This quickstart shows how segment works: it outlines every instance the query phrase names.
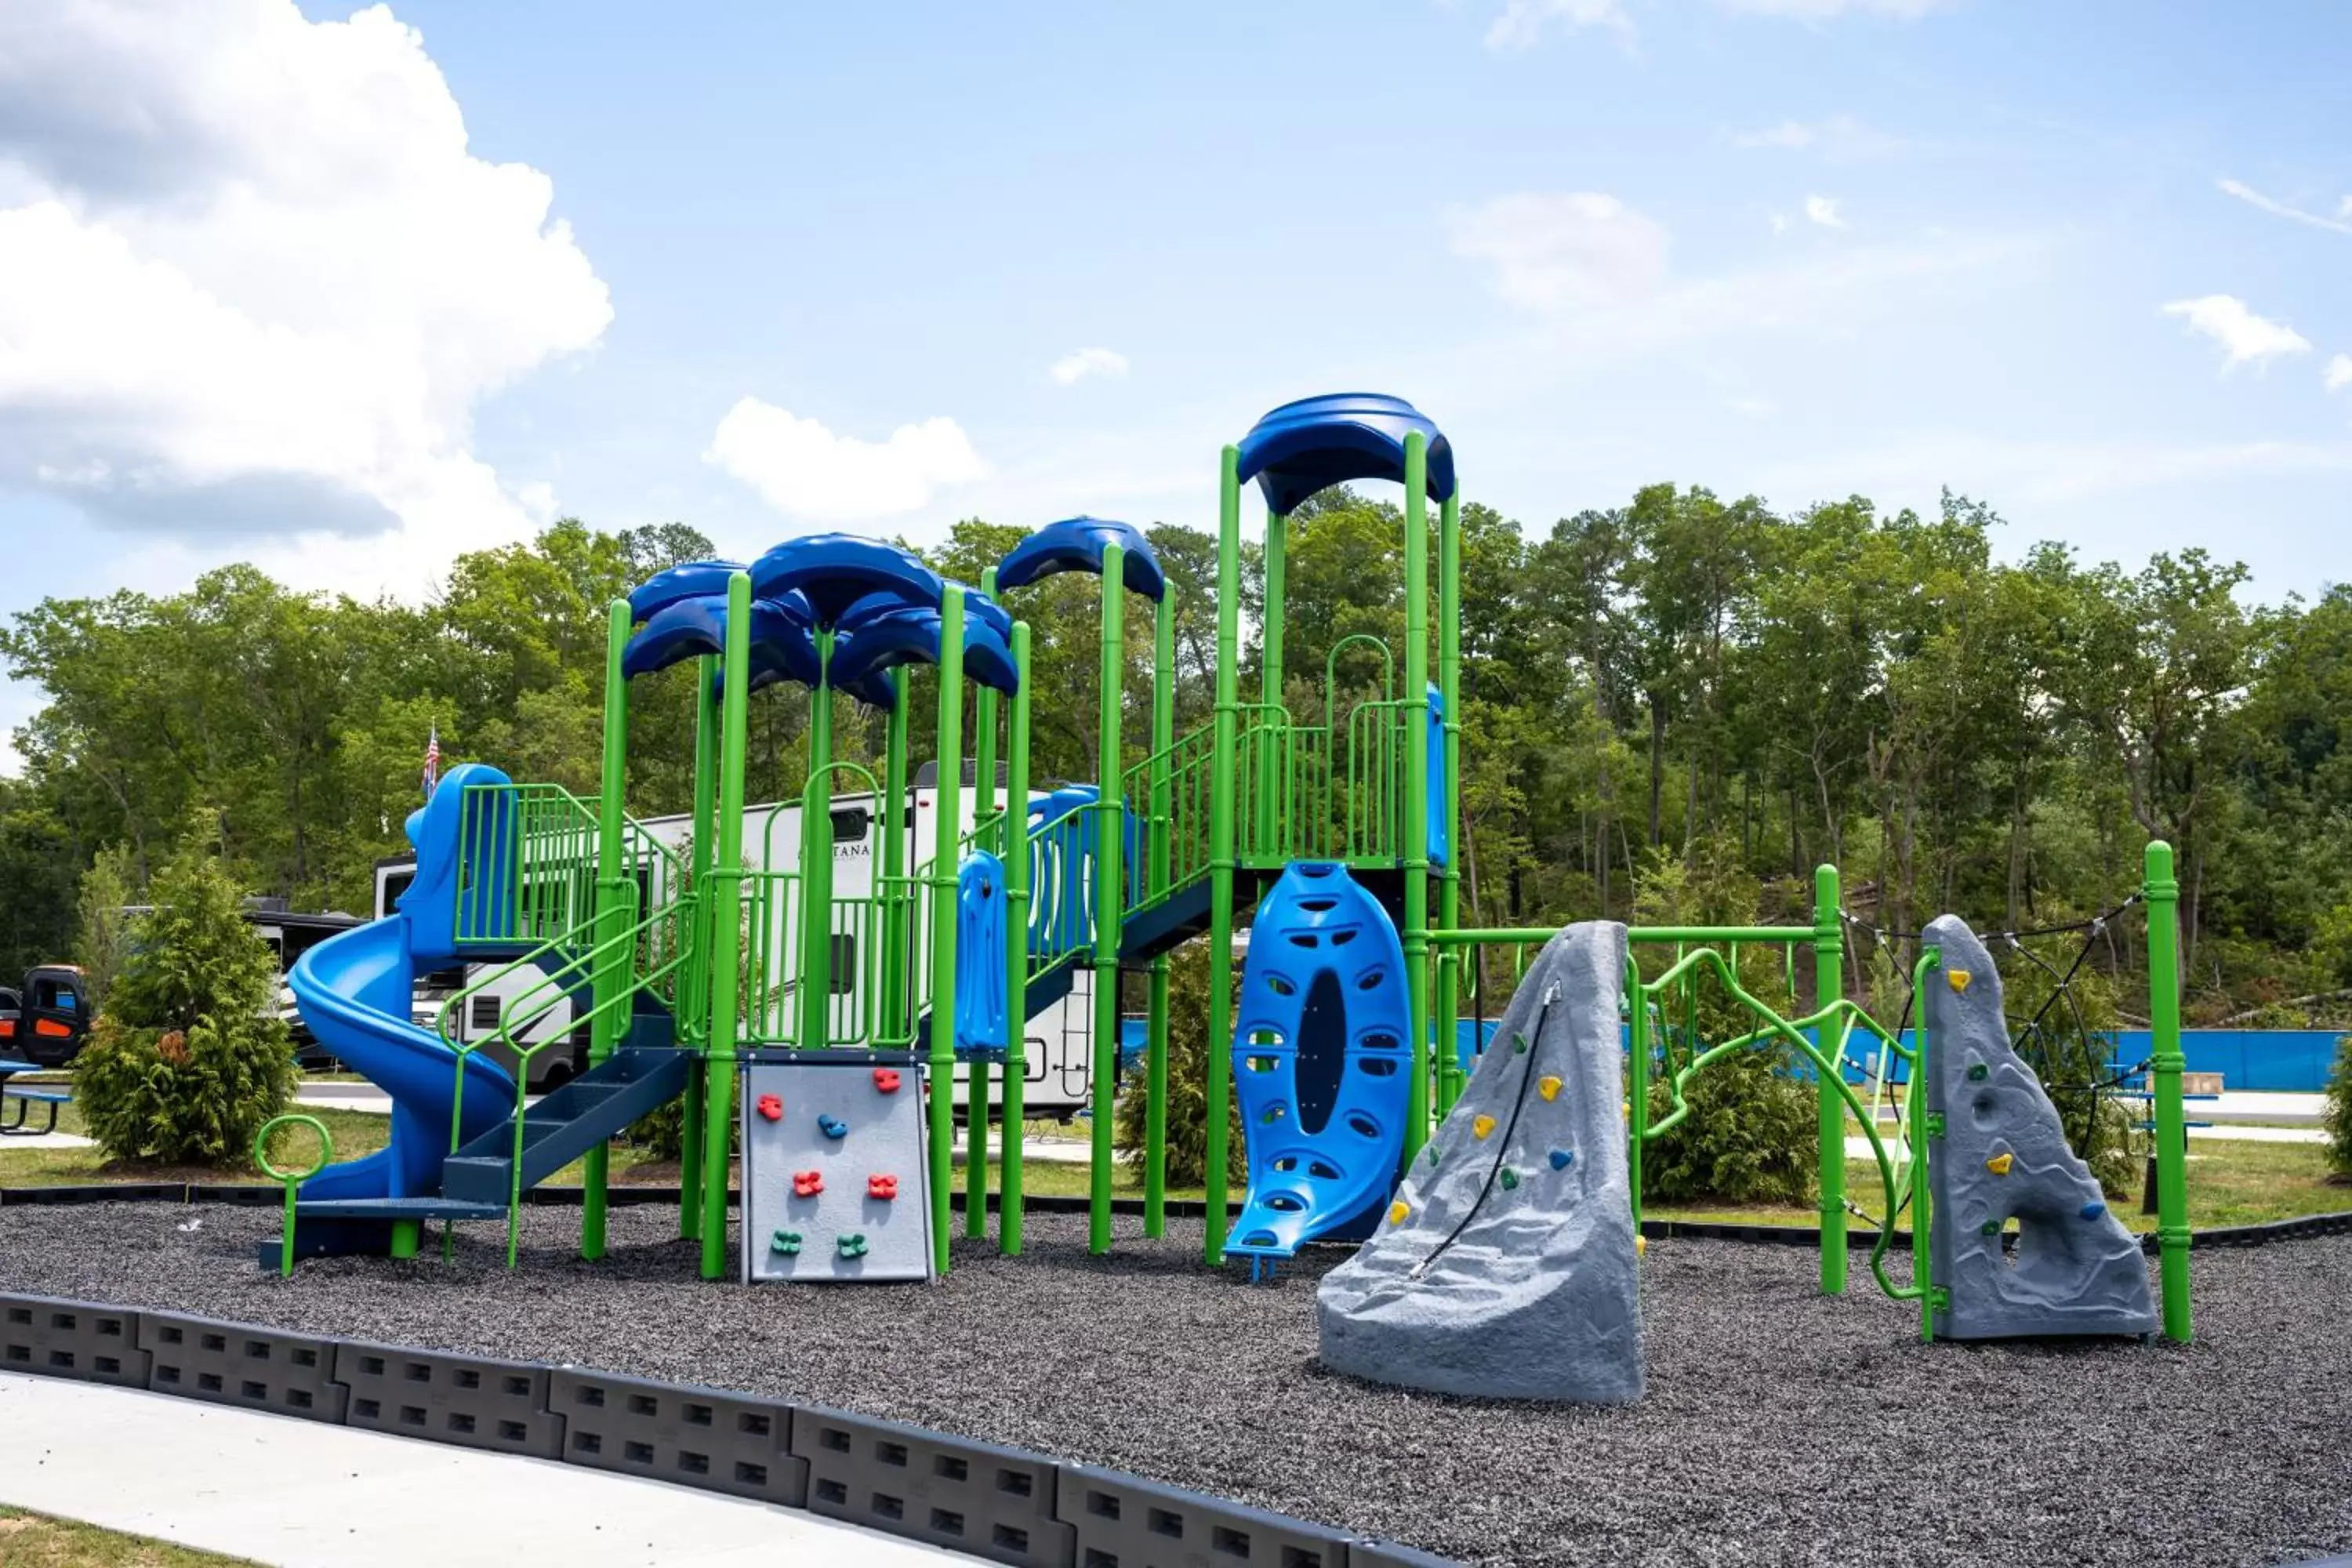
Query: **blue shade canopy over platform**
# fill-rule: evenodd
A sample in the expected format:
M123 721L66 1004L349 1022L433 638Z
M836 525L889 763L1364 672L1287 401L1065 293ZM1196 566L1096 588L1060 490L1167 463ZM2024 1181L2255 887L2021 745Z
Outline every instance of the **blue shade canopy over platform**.
M645 623L660 611L685 599L716 595L723 600L731 574L746 569L738 563L717 559L676 564L656 574L627 596L633 623Z
M1435 425L1404 400L1385 395L1352 393L1324 395L1286 404L1264 415L1239 445L1239 479L1244 484L1255 478L1272 511L1286 515L1322 489L1359 479L1403 480L1405 437L1416 430L1427 438L1427 495L1441 503L1455 494L1455 473L1450 444Z
M763 554L751 568L754 595L764 598L795 591L806 599L815 626L833 628L855 604L873 594L891 594L910 605L937 609L944 588L940 576L903 550L879 542L839 533L805 535L782 542Z
M724 655L728 601L720 595L681 599L656 612L624 649L624 677L634 679L701 655ZM786 679L812 687L817 685L821 669L804 611L794 599L752 601L749 644L751 690ZM837 681L838 687L871 705L887 707L894 699L894 687L885 675L863 681Z
M1165 595L1165 576L1155 552L1141 531L1125 522L1079 516L1049 524L1028 536L1009 552L998 568L997 584L1000 593L1024 586L1063 571L1082 571L1101 575L1108 548L1114 543L1123 549L1122 585L1156 602Z
M938 663L942 623L938 610L910 605L883 613L866 613L853 633L835 645L832 668L835 682L847 690L870 677L882 676L894 667L913 662ZM1009 695L1018 688L1018 673L1006 644L984 620L969 617L963 626L963 665L966 674L981 683Z

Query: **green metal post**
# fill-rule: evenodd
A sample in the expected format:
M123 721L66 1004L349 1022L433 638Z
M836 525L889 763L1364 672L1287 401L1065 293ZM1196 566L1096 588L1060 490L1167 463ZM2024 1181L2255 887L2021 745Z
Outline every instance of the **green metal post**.
M988 1133L991 1066L984 1057L975 1055L968 1064L965 1235L976 1238L985 1237L989 1138ZM996 768L997 694L992 688L978 686L974 693L976 821L988 817L997 798ZM1001 827L976 835L975 847L995 852L1005 840ZM992 566L982 573L981 590L993 597L997 570ZM1019 989L1007 993L1007 1016L1020 1009ZM1017 1128L1007 1122L1007 1141L1017 1140Z
M1113 1171L1113 1103L1119 1049L1119 960L1122 936L1124 804L1121 725L1125 675L1123 548L1114 542L1104 550L1101 582L1098 742L1093 933L1094 1058L1091 1087L1089 1251L1105 1254L1110 1248Z
M1233 1016L1233 946L1235 887L1235 833L1234 794L1237 735L1237 679L1240 575L1238 447L1228 444L1222 451L1217 612L1218 619L1210 834L1211 915L1208 1037L1204 1043L1205 1091L1204 1258L1213 1267L1223 1265L1228 1221L1228 1132Z
M717 704L719 658L706 654L696 661L697 707L690 885L696 898L691 941L696 952L680 991L689 1003L688 1012L694 1022L681 1036L698 1034L707 1018L711 931L709 915L711 900L709 876L713 859L721 725ZM702 1085L691 1082L683 1099L684 1116L681 1138L679 1234L682 1239L698 1239L700 1234L703 1107Z
M628 900L635 884L624 862L628 687L622 662L633 625L626 599L616 599L609 605L604 740L598 814L598 860L595 932L599 957L592 974L591 992L594 1010L589 1056L591 1066L608 1060L627 1021L626 1010L614 1004L629 984L630 955L620 939L631 922ZM601 1142L587 1152L583 1163L581 1257L593 1261L606 1251L609 1145Z
M732 1106L737 1052L740 984L743 797L746 746L751 582L748 573L737 572L730 575L724 662L717 841L709 879L710 1017L706 1047L701 1273L712 1280L726 1273L727 1204L731 1177Z
M930 883L931 950L929 1110L931 1224L935 1272L948 1272L951 1205L956 931L957 848L961 835L962 744L964 598L961 587L948 586L941 603L934 850Z
M1265 526L1264 556L1265 598L1261 655L1260 715L1256 727L1255 805L1250 834L1250 852L1261 858L1281 858L1286 850L1278 837L1281 826L1278 795L1281 735L1273 727L1272 710L1281 705L1284 694L1284 648L1286 587L1286 517L1269 509Z
M2186 1343L2193 1333L2189 1272L2191 1238L2187 1208L2185 1160L2186 1134L2182 1077L2185 1062L2180 1038L2178 910L2179 890L2172 847L2163 840L2153 840L2146 847L2144 865L2150 990L2151 1047L2158 1191L2158 1228L2163 1331L2168 1340Z
M829 670L835 635L827 627L815 633L820 679L812 691L808 736L808 776L803 791L800 920L799 1024L793 1043L801 1049L824 1049L831 1047L832 995L831 967L833 931L832 888L835 850L831 823L832 693Z
M1398 851L1404 873L1402 940L1412 1046L1412 1078L1409 1085L1403 1156L1409 1163L1424 1146L1430 1132L1432 1022L1430 1008L1427 808L1428 584L1427 581L1426 437L1417 431L1407 435L1404 452L1405 691L1398 711L1406 723L1404 791Z
M910 891L904 884L908 847L908 763L909 687L908 671L900 668L893 676L895 697L888 717L886 740L885 799L883 805L882 886L886 890L882 910L883 942L880 968L882 1018L889 1041L901 1042L910 1039L909 982L907 951Z
M1000 1251L1007 1257L1020 1254L1023 1217L1023 1131L1025 1087L1026 990L1031 892L1028 829L1030 691L1030 627L1024 620L1013 625L1011 647L1019 682L1008 706L1005 865L1008 939L1007 1029L1003 1100L1005 1130L999 1233Z
M1845 1207L1845 1156L1844 1108L1836 1080L1824 1074L1817 1084L1819 1183L1821 1224L1820 1288L1823 1294L1837 1295L1844 1291L1848 1268L1847 1218ZM1843 934L1840 920L1840 876L1833 864L1819 865L1814 877L1813 943L1815 957L1815 1011L1827 1008L1843 998ZM1915 1240L1924 1233L1917 1231L1918 1216L1915 1215Z
M1171 878L1172 791L1169 768L1174 739L1174 605L1172 585L1165 587L1155 612L1150 828L1147 868L1148 898L1165 896ZM1146 1093L1145 1235L1155 1239L1164 1235L1171 959L1163 952L1152 958L1149 983Z
M1439 685L1444 712L1443 774L1437 782L1440 815L1447 828L1448 854L1441 872L1437 929L1449 930L1458 921L1462 861L1467 852L1459 797L1461 714L1460 552L1459 489L1441 503L1439 542ZM1438 961L1436 1015L1439 1116L1449 1113L1464 1085L1457 1037L1462 956L1459 948L1442 948Z

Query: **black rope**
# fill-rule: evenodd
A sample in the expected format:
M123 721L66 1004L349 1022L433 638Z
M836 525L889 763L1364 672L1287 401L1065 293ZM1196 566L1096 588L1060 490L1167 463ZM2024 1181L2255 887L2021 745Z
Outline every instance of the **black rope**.
M1534 1028L1528 1036L1527 1066L1507 1122L1502 1128L1496 1155L1475 1200L1450 1232L1410 1272L1416 1279L1428 1269L1454 1243L1479 1212L1504 1167L1510 1139L1530 1088L1535 1080L1536 1040L1539 1038L1559 990L1556 981L1540 1008Z

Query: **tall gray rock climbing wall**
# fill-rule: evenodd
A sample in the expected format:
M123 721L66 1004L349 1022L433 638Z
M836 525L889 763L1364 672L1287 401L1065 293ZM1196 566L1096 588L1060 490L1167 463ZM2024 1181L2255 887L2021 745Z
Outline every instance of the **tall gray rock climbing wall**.
M2139 1243L2107 1206L2099 1185L2064 1138L2061 1119L2037 1077L2011 1047L1999 974L1987 951L1963 921L1947 914L1927 926L1925 941L1941 952L1941 967L1927 976L1924 1006L1927 1033L1927 1108L1943 1118L1944 1135L1932 1144L1930 1252L1933 1280L1949 1292L1949 1305L1934 1318L1938 1337L1974 1339L2048 1335L2145 1334L2158 1327ZM2013 1258L2004 1253L2001 1232L2011 1218L2020 1226Z
M1533 962L1456 1105L1408 1171L1375 1235L1321 1282L1318 1299L1322 1361L1331 1368L1371 1380L1457 1394L1603 1403L1633 1402L1643 1393L1637 1260L1628 1185L1620 1013L1627 953L1623 925L1585 921L1560 931Z

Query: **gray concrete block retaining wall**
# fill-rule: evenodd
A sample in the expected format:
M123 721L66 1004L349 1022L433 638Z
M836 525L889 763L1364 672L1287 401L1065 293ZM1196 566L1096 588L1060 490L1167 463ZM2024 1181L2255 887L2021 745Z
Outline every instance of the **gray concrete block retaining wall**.
M1203 1562L1284 1568L1447 1568L1447 1560L1134 1477L846 1412L583 1369L299 1334L275 1328L45 1297L0 1295L0 1371L107 1383L433 1441L551 1458L793 1507L1024 1568L1170 1568Z

